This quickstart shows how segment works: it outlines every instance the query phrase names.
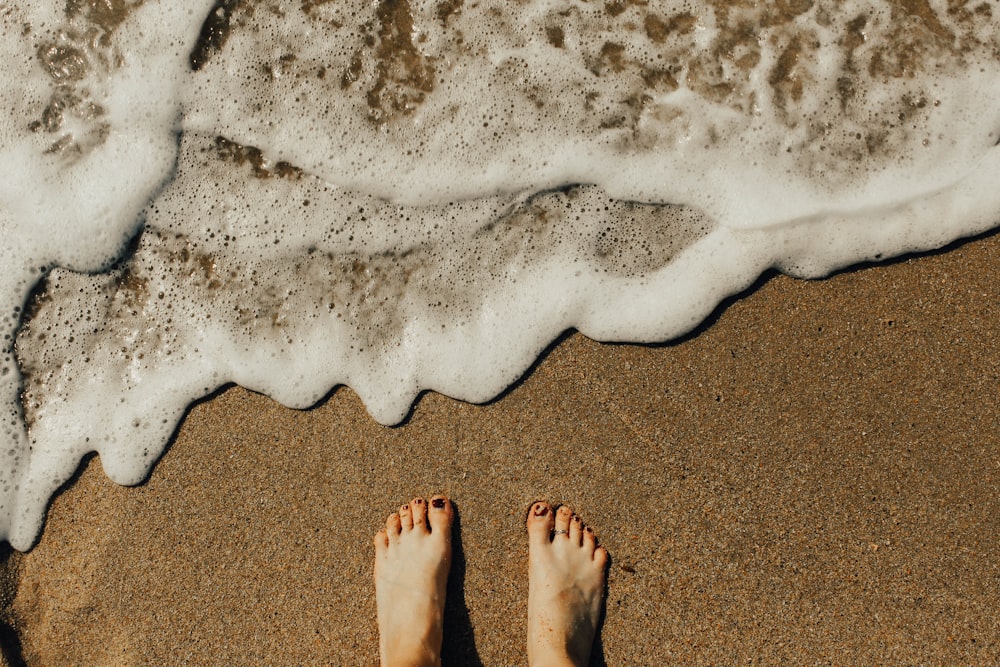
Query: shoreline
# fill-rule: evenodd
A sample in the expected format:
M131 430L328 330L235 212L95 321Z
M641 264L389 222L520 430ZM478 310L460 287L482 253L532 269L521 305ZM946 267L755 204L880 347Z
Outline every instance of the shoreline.
M1000 282L1000 232L949 249L805 282L778 275L728 303L692 335L664 345L599 344L575 333L550 348L522 380L495 401L478 407L431 393L421 396L404 426L376 425L350 389L340 388L314 409L296 412L238 387L193 406L147 483L119 488L104 476L96 458L52 503L41 539L31 553L9 555L4 566L17 591L4 615L17 633L24 662L46 664L372 664L377 660L370 539L388 511L410 497L444 491L456 502L461 542L449 585L445 664L505 664L521 653L526 599L524 512L536 498L572 504L612 554L601 654L608 664L710 663L740 660L864 664L872 661L986 664L1000 659L999 592L981 584L1000 571L1000 364L997 286Z

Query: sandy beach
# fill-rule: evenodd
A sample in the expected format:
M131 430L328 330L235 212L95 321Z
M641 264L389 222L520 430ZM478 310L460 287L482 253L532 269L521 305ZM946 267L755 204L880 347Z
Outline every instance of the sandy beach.
M51 505L42 538L30 553L5 556L4 653L12 665L377 665L371 538L388 512L412 496L446 492L458 507L460 544L449 582L445 665L524 665L526 578L525 511L535 498L572 505L595 530L611 555L605 618L594 665L714 664L999 664L1000 658L1000 371L998 295L1000 236L994 234L941 253L845 272L815 283L772 275L743 297L730 301L692 337L662 346L608 345L571 334L552 347L518 385L490 404L478 407L428 392L402 426L387 429L371 420L352 391L341 387L314 409L297 412L237 387L194 406L147 482L131 489L112 484L94 457Z

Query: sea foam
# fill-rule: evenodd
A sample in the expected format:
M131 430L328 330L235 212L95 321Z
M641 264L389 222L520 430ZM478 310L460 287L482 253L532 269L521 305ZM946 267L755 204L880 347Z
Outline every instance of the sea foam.
M992 3L862 1L777 3L677 2L247 1L198 2L70 0L63 6L0 3L0 55L10 76L0 95L7 118L0 126L0 221L4 234L5 359L0 384L9 406L0 451L0 531L16 548L27 549L37 537L48 499L92 450L117 483L136 484L148 474L190 402L231 381L262 392L292 407L308 408L338 384L350 385L380 423L399 423L420 391L431 389L468 401L487 401L523 374L544 347L569 327L601 340L660 341L680 336L769 268L813 278L853 263L933 248L1000 223L1000 27Z

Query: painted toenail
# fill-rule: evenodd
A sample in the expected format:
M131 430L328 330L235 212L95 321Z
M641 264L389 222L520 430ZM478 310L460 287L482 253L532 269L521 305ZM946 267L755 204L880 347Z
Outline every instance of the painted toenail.
M432 499L431 503L434 508L440 509L444 508L445 504L444 499L440 498Z
M534 509L534 516L540 517L545 516L548 512L548 508L543 505L536 505Z
M415 499L413 502L413 504L418 505L422 504L423 501L420 499Z
M400 509L401 512L406 511L409 509L408 506L409 505L402 505Z

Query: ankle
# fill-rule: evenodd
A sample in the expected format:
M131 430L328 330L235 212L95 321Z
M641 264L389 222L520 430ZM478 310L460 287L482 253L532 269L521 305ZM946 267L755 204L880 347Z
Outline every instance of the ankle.
M554 649L543 649L535 651L529 651L528 660L529 667L583 667L587 664L588 660L575 660L570 656L568 652Z
M380 667L441 667L440 651L435 651L424 643L416 649L411 643L406 649L396 650L383 650L380 660Z
M530 667L583 667L589 663L590 651L591 647L589 643L585 646L578 645L578 641L573 636L561 637L555 637L550 634L543 637L535 633L534 636L529 635L528 646L528 663Z

